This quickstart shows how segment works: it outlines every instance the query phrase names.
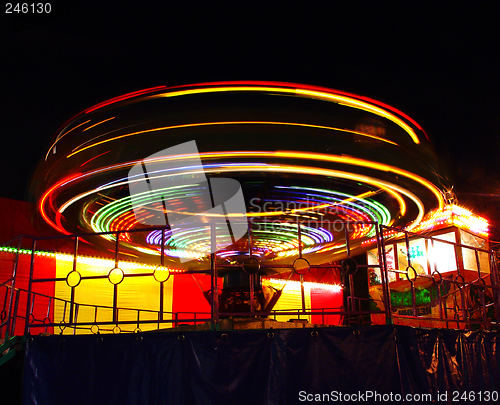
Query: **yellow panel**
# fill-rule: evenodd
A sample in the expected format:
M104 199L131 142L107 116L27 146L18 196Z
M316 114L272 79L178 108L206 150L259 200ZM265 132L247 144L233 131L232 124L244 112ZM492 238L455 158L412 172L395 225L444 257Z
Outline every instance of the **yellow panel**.
M282 311L287 310L293 310L297 311L302 310L301 288L299 282L291 281L287 282L280 298L272 310ZM305 304L306 310L310 310L311 308L310 289L307 283L304 287ZM275 317L277 321L286 322L296 317L293 315L279 315ZM269 285L279 289L281 289L285 280L281 283L276 281L264 280ZM310 323L310 316L301 315L300 318L305 319Z
M113 322L113 307L114 285L107 278L108 273L114 266L114 261L88 258L78 258L76 269L81 277L96 276L105 276L105 278L93 279L82 279L76 287L74 300L78 304L77 323ZM149 266L139 267L123 262L118 265L123 269L125 276L122 282L117 285L117 307L121 308L118 313L118 318L120 322L132 321L136 322L138 318L138 309L141 309L139 316L139 321L152 320L157 320L160 307L160 284L152 276L154 268ZM55 285L55 295L58 299L54 306L54 316L55 322L69 322L70 314L70 304L63 301L71 301L71 287L64 281L57 281ZM173 275L164 284L163 320L172 319ZM57 255L56 262L56 278L66 278L69 273L73 271L73 258L65 255ZM157 322L149 324L140 324L140 330L149 330L158 328ZM120 324L121 331L133 331L138 325L134 323L127 325ZM111 332L114 325L99 326L101 332ZM91 325L86 325L82 329L78 329L76 333L91 333L90 329ZM151 275L130 277L126 276L135 273L150 273ZM73 328L66 328L63 333L74 333ZM98 306L97 314L94 309ZM163 327L169 327L166 323ZM97 331L94 326L93 331Z

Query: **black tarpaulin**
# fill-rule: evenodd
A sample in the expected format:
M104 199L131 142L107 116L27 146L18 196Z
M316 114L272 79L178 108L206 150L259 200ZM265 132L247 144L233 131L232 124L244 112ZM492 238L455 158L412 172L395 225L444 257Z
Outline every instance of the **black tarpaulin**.
M426 393L435 401L441 396L441 403L451 402L452 396L465 391L494 391L500 389L500 360L497 348L497 332L462 332L451 330L428 330L397 326L368 326L359 328L341 327L335 328L233 331L167 332L109 335L35 336L27 342L24 374L23 403L43 405L70 404L276 404L347 402L380 403L389 398L392 402L421 403L413 399ZM367 396L369 392L378 394L377 400Z

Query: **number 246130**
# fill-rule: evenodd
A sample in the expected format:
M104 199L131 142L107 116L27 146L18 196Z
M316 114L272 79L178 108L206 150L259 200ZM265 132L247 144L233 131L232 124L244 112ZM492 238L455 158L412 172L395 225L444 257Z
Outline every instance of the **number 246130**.
M46 14L50 13L52 8L50 3L6 3L6 8L5 13L10 14L16 13L19 14Z

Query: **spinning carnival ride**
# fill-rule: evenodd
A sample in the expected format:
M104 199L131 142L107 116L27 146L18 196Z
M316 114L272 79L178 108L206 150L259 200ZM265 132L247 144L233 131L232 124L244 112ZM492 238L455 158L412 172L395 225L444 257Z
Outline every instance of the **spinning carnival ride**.
M160 87L136 92L107 101L88 109L69 121L56 137L39 170L34 183L40 214L51 227L66 234L131 230L144 227L134 214L129 189L128 172L136 163L148 162L149 177L182 176L188 177L193 174L192 156L184 155L147 158L160 151L192 140L196 142L206 176L210 178L224 177L239 180L247 208L246 216L254 225L252 253L263 261L296 255L298 250L297 219L304 224L302 232L303 254L323 252L335 253L343 248L334 225L340 221L367 222L404 227L409 230L418 225L429 210L444 207L443 191L449 185L440 175L441 171L423 131L413 120L393 108L370 99L324 88L272 82L221 82L170 88ZM168 257L201 260L210 250L210 234L195 228L174 239L166 232L163 251ZM187 201L203 194L202 185L192 183L179 187L164 187L143 204L157 215L159 194L182 214L190 214ZM127 248L136 256L159 255L162 232L153 231L138 240L130 233L123 239ZM359 243L375 235L373 226L352 225L351 239ZM248 251L248 237L224 252L224 257L230 258ZM287 224L269 228L266 224ZM229 235L219 234L216 238L225 238ZM174 167L168 160L176 160ZM103 235L104 240L114 236Z
M162 265L176 271L210 273L210 260L217 262L226 288L248 287L248 281L241 280L243 272L260 274L256 287L260 289L260 277L271 276L285 278L292 268L299 274L301 266L330 264L373 249L378 224L412 230L420 224L427 212L445 207L444 192L450 187L421 127L400 111L374 100L330 89L286 83L245 81L207 83L177 87L158 87L127 94L89 108L67 122L55 138L38 170L33 186L41 219L63 235L94 233L92 244L103 252L120 245L120 253L135 261ZM203 213L219 204L209 185L228 178L238 181L246 210L238 213L219 212L207 217ZM140 194L140 209L134 209L134 182L129 173L138 164L147 169L147 181L151 184L162 179L162 186ZM161 154L164 150L195 140L198 153ZM186 217L182 228L152 226L173 215ZM234 238L231 230L236 225L244 226L246 230L242 238ZM201 169L196 160L201 158L202 170L209 182L194 182ZM208 195L215 199L203 200Z

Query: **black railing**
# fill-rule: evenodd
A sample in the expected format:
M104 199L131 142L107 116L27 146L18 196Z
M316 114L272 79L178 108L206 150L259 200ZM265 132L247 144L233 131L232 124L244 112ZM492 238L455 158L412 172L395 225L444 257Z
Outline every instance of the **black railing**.
M384 302L395 323L404 320L420 320L424 319L433 325L447 328L468 329L476 327L490 329L494 326L498 327L500 316L500 296L498 271L493 251L447 240L439 236L429 236L417 234L395 228L381 226L381 248L384 253L385 278L391 274L406 285L410 305L406 305L406 309L395 308L393 297L401 292L396 290L398 282L386 283L387 292ZM454 263L440 270L429 258L437 245L449 247L447 256L453 256ZM413 264L411 243L418 240L422 241L425 251L421 253L426 259L426 266L417 271ZM398 246L403 245L402 252L406 262L402 269L398 259L394 260L394 267L387 266L387 245ZM433 314L422 314L418 296L422 291L421 285L429 287L426 292L430 292L429 299L435 302ZM464 257L465 253L474 258L467 267ZM389 232L398 234L397 238L387 239L384 235ZM456 239L460 235L456 229Z
M195 326L206 325L215 330L220 328L221 319L234 318L276 319L284 315L297 319L310 319L320 316L324 325L326 316L338 316L339 325L366 323L402 323L409 321L419 324L462 329L476 327L488 329L497 328L500 317L500 296L498 272L492 251L432 237L420 235L370 222L345 222L345 237L331 249L331 262L321 257L321 264L311 264L316 253L303 254L301 236L301 224L298 223L298 251L296 256L288 261L260 263L261 267L285 269L301 283L302 305L288 309L257 311L250 299L250 310L246 312L220 311L218 297L219 283L218 270L245 267L245 263L220 266L217 253L212 253L206 269L178 274L182 278L199 272L210 276L211 284L204 297L209 299L210 313L187 311L165 311L163 280L156 277L155 270L129 274L120 269L121 236L125 231L95 233L44 238L22 236L15 239L12 277L1 285L0 333L6 337L15 335L16 326L24 324L24 334L43 333L95 333L151 330L189 324ZM304 275L312 268L320 269L331 268L340 273L345 294L343 305L333 308L306 308L304 296ZM82 276L77 272L81 239L112 234L114 241L114 266L107 275ZM40 242L55 239L71 240L73 264L66 277L42 277L37 270L36 249ZM118 306L119 284L126 277L154 277L160 285L158 296L150 299L156 301L158 310ZM424 272L412 265L412 243L416 238L423 239L427 256L435 244L445 244L453 249L456 261L451 272L435 268L429 261ZM113 284L113 305L103 305L77 301L75 292L80 280L91 279L106 279ZM360 293L354 274L360 269L367 272L374 270L380 275L379 298ZM19 289L16 284L20 252L26 241L31 242L28 289ZM375 228L374 241L366 248L360 250L359 241L350 240L349 225L363 225ZM70 299L65 299L34 291L38 285L65 281L70 290ZM351 253L369 248L377 252L377 263L358 264ZM387 247L398 243L406 259L406 265L401 269L397 256L392 267L387 255ZM466 249L476 258L473 269L465 267L463 256ZM250 271L249 297L255 296L253 275ZM252 228L249 224L249 250L247 258L252 258ZM422 305L422 284L426 284L425 297L432 305ZM164 266L165 251L162 247L158 267ZM154 228L126 230L127 233L150 231ZM95 314L83 319L82 312ZM57 320L54 315L56 305L58 309Z

